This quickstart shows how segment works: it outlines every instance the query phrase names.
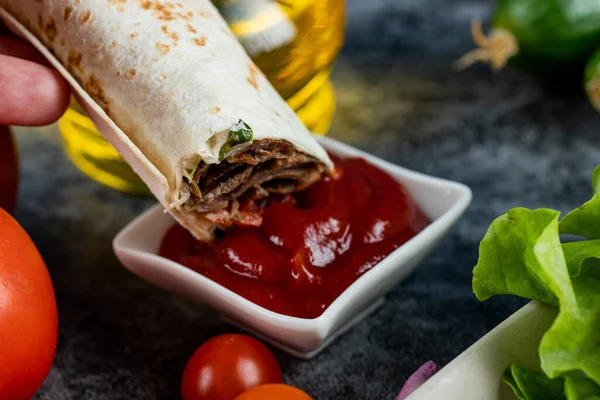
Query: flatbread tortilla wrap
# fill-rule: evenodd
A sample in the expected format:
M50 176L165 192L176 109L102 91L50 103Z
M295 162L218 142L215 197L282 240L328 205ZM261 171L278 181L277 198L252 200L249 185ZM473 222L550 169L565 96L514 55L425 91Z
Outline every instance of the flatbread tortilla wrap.
M215 226L228 226L235 222L256 224L248 206L275 193L287 193L300 190L315 182L333 167L327 154L251 60L209 0L95 0L0 0L2 15L7 24L39 48L70 81L78 98L103 134L142 178L157 198L181 224L199 239L209 239Z

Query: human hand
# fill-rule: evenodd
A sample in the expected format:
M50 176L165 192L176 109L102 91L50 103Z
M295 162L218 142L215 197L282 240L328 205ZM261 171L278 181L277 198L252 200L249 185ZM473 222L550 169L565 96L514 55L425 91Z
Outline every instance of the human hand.
M9 36L8 31L0 23L0 125L40 126L54 122L63 114L69 103L69 89L68 85L58 72L50 68L43 57L33 47L19 39Z

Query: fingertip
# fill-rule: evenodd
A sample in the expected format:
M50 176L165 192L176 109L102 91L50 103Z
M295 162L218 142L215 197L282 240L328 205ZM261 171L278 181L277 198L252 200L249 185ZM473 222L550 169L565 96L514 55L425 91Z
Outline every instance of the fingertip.
M68 85L64 78L56 71L43 66L36 65L37 69L32 76L32 85L31 90L24 94L27 98L23 100L28 104L24 108L35 111L29 113L28 120L23 122L22 125L35 126L47 125L53 123L61 117L68 107L69 102L70 90Z
M46 104L45 110L46 114L44 116L46 121L41 124L53 123L63 115L69 105L70 97L70 87L64 78L55 70L44 67L49 71L49 75L48 79L45 79L45 93L43 94L44 98L43 102Z
M65 111L69 103L70 90L67 83L58 72L49 68L26 60L5 56L0 56L0 85L2 89L0 105L0 124L32 126L46 125L55 122Z

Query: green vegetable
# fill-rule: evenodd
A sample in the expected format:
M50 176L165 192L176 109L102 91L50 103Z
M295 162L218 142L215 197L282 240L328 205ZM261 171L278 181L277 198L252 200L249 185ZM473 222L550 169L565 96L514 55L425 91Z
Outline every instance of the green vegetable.
M229 132L227 141L221 146L219 153L219 161L223 160L227 154L234 146L251 141L253 138L253 132L251 127L242 120L240 119L238 122Z
M547 209L530 210L522 208L514 209L493 221L480 245L479 260L473 271L473 291L479 300L485 300L497 294L511 294L548 303L560 307L558 315L550 329L544 334L539 347L541 368L547 379L543 379L535 373L513 365L503 378L512 387L519 399L536 400L546 400L552 398L591 400L600 394L600 240L586 240L561 244L559 233L570 233L595 239L600 239L600 195L595 193L591 200L569 214L559 222L559 211ZM557 378L565 378L563 397L548 397L543 390L551 390L555 395ZM600 169L596 168L593 175L593 185L596 192L600 187L599 183Z
M598 49L589 59L586 64L584 74L584 86L588 99L597 111L600 111L600 49Z
M583 205L567 214L560 223L560 232L597 239L600 239L600 192L600 165L593 170L592 183L595 193L591 200L590 200Z
M480 244L479 260L473 271L473 290L480 302L498 294L512 294L545 302L554 305L558 305L558 294L567 285L565 296L572 304L574 300L568 289L570 284L566 265L561 253L560 242L558 234L558 211L543 209L533 211L521 208L510 211L494 221Z
M562 245L568 270L571 277L575 277L582 275L596 279L600 279L600 240L593 240L591 241L583 241L566 243Z
M565 392L567 400L600 400L600 387L585 377L573 375L565 377Z
M565 383L563 379L556 379L552 380L540 372L527 369L517 364L514 364L505 371L502 380L510 386L518 400L535 400L539 399L550 400L561 400L565 399L564 389Z
M494 69L500 69L506 65L509 60L518 67L540 73L544 70L552 70L561 69L574 64L582 65L600 44L600 2L596 0L499 0L492 21L493 29L489 37L485 37L481 29L474 25L473 34L476 43L480 48L469 53L459 61L459 66L466 67L477 61L489 62Z
M581 273L586 270L581 267L578 276L570 277L565 256L558 232L558 212L544 209L537 210L515 209L493 222L480 247L480 259L474 270L473 291L481 301L497 294L512 294L560 306L558 317L542 339L539 350L542 370L552 379L565 372L580 371L587 373L595 382L600 384L600 302L600 280ZM581 249L595 259L600 258L600 246L594 242L580 242ZM582 264L586 261L571 256L571 260Z
M516 364L512 364L504 373L502 380L510 386L518 400L600 400L600 387L586 377L574 375L552 379L540 372L528 369Z

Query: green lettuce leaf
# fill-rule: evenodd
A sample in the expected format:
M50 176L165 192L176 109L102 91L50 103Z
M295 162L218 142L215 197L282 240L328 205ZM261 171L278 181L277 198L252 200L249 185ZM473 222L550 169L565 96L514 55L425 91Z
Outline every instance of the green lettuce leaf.
M548 378L544 373L528 369L518 364L513 364L504 371L502 379L513 391L518 400L600 400L600 386L595 383L587 377L578 375L568 375L553 379Z
M480 258L474 269L473 284L474 293L481 300L500 294L512 294L560 306L560 311L554 323L541 340L539 351L542 369L551 379L571 371L583 371L596 382L600 384L600 281L594 278L596 270L599 242L592 241L561 245L558 230L558 211L544 209L534 210L514 209L493 222L480 245ZM571 280L569 272L576 276ZM567 248L567 257L562 249ZM593 260L591 267L587 260Z
M539 349L542 370L551 378L557 377L561 374L573 371L582 371L598 384L600 384L600 280L584 276L580 276L572 279L572 284L576 297L576 305L561 307L558 315L551 328L546 332L541 341Z
M560 233L571 234L596 239L600 239L600 165L593 170L592 185L595 193L591 200L590 200L583 205L567 214L560 222Z
M542 337L539 347L542 373L525 369L515 364L505 372L503 379L513 390L519 399L532 400L562 399L571 400L600 400L600 240L587 240L561 244L559 232L600 239L600 166L594 170L592 181L595 193L593 198L582 206L568 214L558 223L559 212L547 209L531 210L520 208L514 209L494 221L480 244L479 260L473 271L473 291L479 300L485 300L494 295L511 294L548 303L560 307L559 312L551 327Z
M562 245L570 277L576 277L581 275L598 279L600 279L600 240L591 240L589 241L583 241L566 243Z
M473 271L473 290L477 298L482 301L499 294L511 294L548 303L554 305L558 305L559 294L566 306L573 306L575 301L558 233L558 220L559 212L547 209L530 210L522 208L517 208L494 220L480 244L478 262Z
M221 147L219 153L219 161L223 160L230 151L237 145L251 141L253 138L253 131L251 127L246 123L243 120L239 119L238 123L232 127L228 134L227 140Z
M595 194L600 194L600 165L599 165L594 168L594 169L592 173L592 186Z
M565 377L565 392L567 400L600 400L600 386L596 384L585 376L578 376L574 375Z
M571 234L596 239L600 239L600 196L596 193L592 199L583 205L567 214L560 222L560 233Z
M502 380L510 386L518 400L566 400L565 391L565 382L563 378L554 379L550 379L543 373L525 368L517 364L512 364L504 373Z

